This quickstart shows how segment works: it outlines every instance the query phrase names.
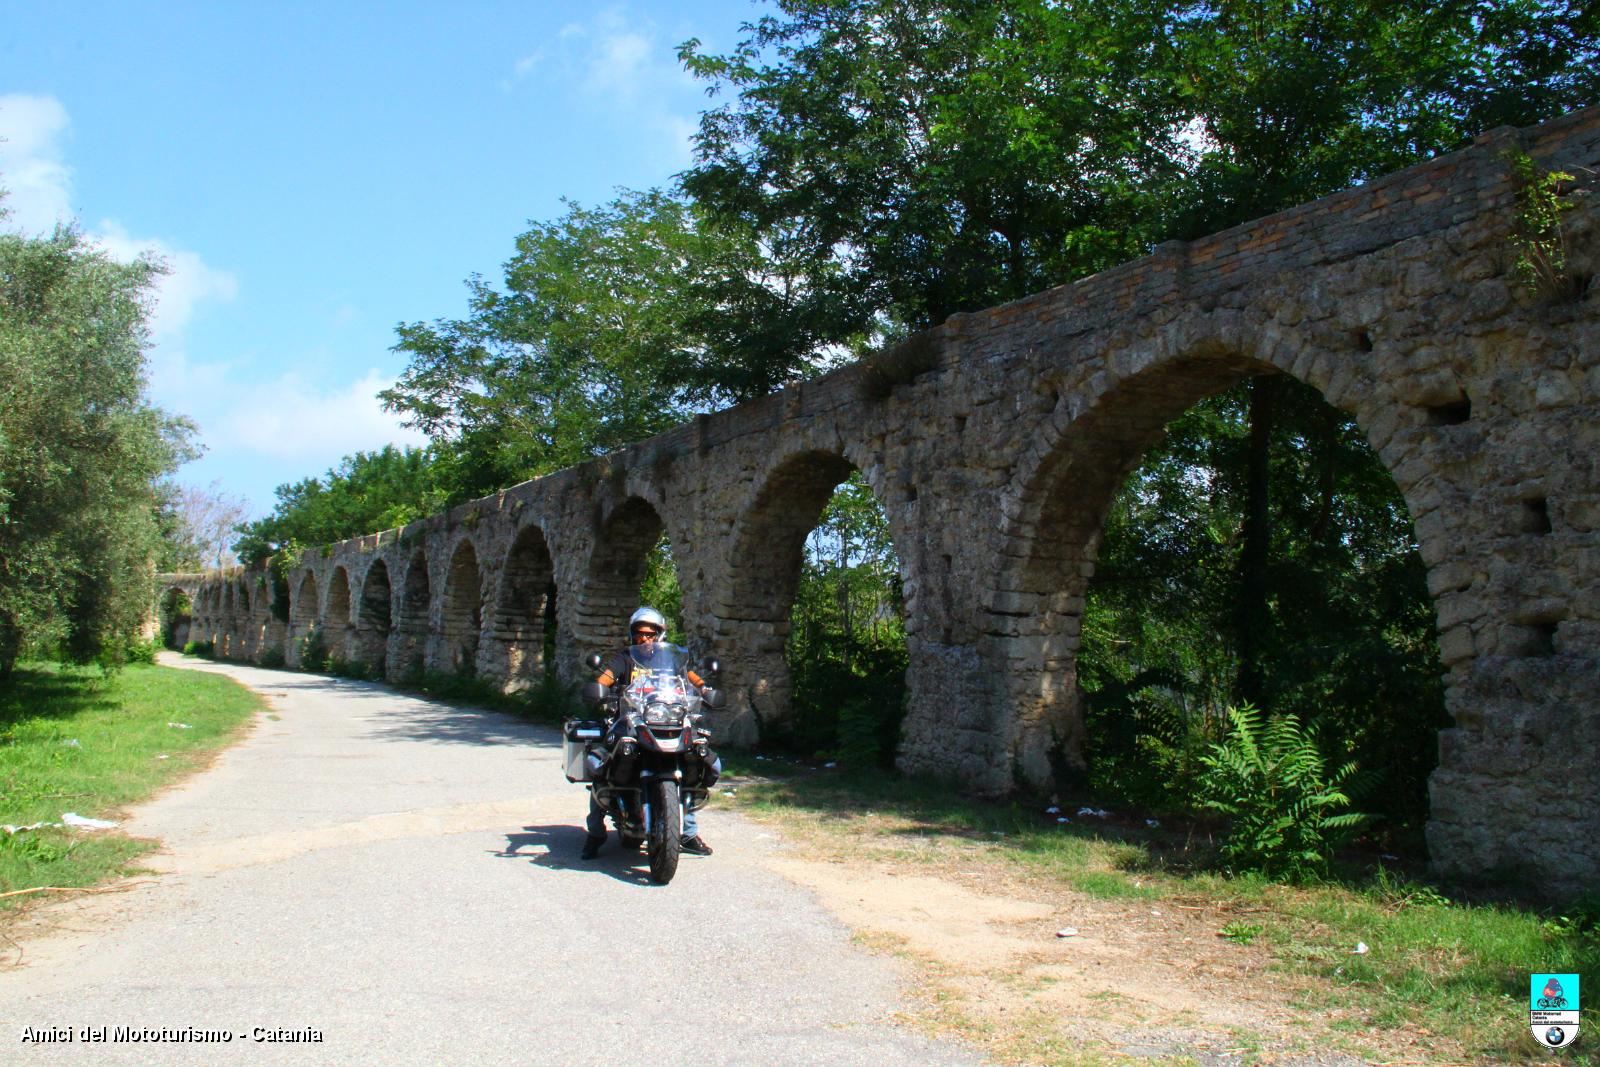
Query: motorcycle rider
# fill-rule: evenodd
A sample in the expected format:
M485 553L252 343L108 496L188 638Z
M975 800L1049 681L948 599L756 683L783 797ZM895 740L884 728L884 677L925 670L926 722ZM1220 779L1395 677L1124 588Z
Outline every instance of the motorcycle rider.
M629 619L630 646L636 646L642 657L653 655L655 643L665 641L667 625L664 616L653 608L641 605ZM607 840L605 810L597 801L595 791L591 788L586 828L588 835L581 854L583 859L593 859ZM604 688L627 682L633 675L633 650L623 649L612 656L596 680ZM684 853L700 856L710 856L714 850L698 835L696 812L686 811L683 817L680 849ZM688 681L697 688L703 688L707 682L690 669L686 672ZM613 743L615 738L608 735L607 744ZM720 757L715 764L720 773Z

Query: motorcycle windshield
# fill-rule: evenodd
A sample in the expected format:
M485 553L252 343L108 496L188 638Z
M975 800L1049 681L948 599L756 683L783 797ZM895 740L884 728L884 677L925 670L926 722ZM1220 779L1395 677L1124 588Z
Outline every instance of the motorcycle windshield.
M686 676L689 666L689 657L686 649L664 641L635 643L629 646L629 654L636 669L640 668L653 671L670 671Z
M642 714L646 723L652 725L680 725L686 715L697 710L701 701L699 692L687 679L689 658L686 650L662 641L630 646L631 676L623 695L628 704Z

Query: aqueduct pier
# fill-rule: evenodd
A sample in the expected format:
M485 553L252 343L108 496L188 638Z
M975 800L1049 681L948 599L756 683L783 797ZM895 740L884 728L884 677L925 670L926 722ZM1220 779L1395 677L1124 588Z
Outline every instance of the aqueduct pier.
M397 677L416 669L462 670L517 688L540 676L549 626L562 674L574 674L582 653L613 646L635 601L645 555L664 531L671 538L690 641L721 656L730 697L719 736L744 741L787 712L791 687L783 652L803 541L838 481L859 469L885 508L902 570L909 649L909 706L897 761L907 771L951 774L976 793L1048 781L1053 759L1081 760L1082 729L1074 666L1082 607L1109 501L1167 422L1198 400L1254 374L1292 374L1356 419L1406 499L1427 569L1453 725L1440 733L1428 837L1435 866L1446 876L1508 870L1557 891L1600 885L1600 340L1600 283L1575 299L1539 299L1514 278L1518 196L1507 154L1523 149L1542 167L1590 178L1600 167L1600 107L1532 128L1495 130L1464 150L1316 201L989 311L961 316L865 361L683 426L581 466L536 479L411 525L311 550L287 574L286 591L258 569L170 577L194 596L192 631L228 658L296 657L313 632L333 653ZM1563 219L1573 276L1594 277L1597 216L1590 180Z

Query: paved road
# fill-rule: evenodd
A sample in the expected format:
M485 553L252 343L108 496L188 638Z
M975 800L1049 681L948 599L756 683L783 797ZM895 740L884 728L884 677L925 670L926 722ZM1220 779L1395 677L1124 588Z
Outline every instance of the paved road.
M864 954L804 891L768 870L761 861L775 844L760 828L711 808L702 821L715 858L685 858L671 886L651 886L637 854L624 856L613 843L597 862L579 861L585 794L561 776L557 736L501 715L453 710L371 685L227 664L183 664L230 675L271 697L272 713L210 770L137 810L128 829L166 843L150 885L53 905L44 915L52 930L25 932L23 966L0 972L0 1063L208 1063L977 1064L978 1057L893 1025L905 975L892 960ZM229 1043L84 1042L82 1028L221 1031L234 1035ZM257 1029L320 1032L321 1043L256 1042ZM23 1028L71 1028L72 1043L21 1043Z

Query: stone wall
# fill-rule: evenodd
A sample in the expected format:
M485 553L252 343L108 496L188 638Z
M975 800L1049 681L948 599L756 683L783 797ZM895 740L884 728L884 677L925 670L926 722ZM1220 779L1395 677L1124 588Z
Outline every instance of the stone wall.
M548 623L562 676L573 677L584 652L614 647L635 601L645 553L665 531L678 568L690 644L723 659L731 702L718 727L724 740L749 741L789 713L790 683L783 652L803 541L838 481L859 469L886 509L906 589L910 702L898 762L908 771L948 774L986 795L1049 782L1053 766L1082 764L1076 665L1080 618L1105 513L1116 490L1173 416L1251 374L1289 374L1357 419L1406 499L1429 573L1453 726L1441 733L1429 837L1435 863L1447 875L1511 869L1556 889L1600 879L1600 490L1600 343L1600 285L1575 302L1540 301L1513 279L1515 198L1506 152L1520 146L1547 168L1600 170L1600 108L1524 131L1497 130L1467 149L1353 189L995 309L960 317L864 362L694 422L578 468L524 483L418 523L317 549L288 575L287 610L264 572L211 575L197 600L195 631L215 634L221 654L252 659L279 648L293 665L307 635L397 678L414 669L464 670L515 688L541 676ZM1596 205L1584 189L1566 219L1574 272L1594 274Z

